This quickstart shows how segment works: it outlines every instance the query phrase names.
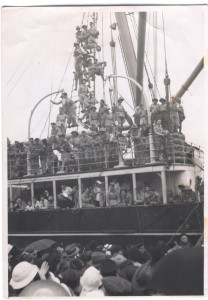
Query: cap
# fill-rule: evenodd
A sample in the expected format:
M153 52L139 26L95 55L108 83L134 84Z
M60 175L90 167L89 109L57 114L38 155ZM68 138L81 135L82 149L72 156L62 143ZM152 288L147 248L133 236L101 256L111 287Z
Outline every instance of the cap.
M77 26L76 29L80 29L80 26Z
M153 102L158 102L158 99L157 98L153 98L152 101Z
M124 101L124 98L123 97L119 97L118 101L122 101L120 102Z
M163 102L167 101L163 98L162 98L158 101Z
M62 95L60 97L60 98L67 97L68 94L66 92L62 93Z
M87 28L87 25L83 25L82 28Z
M89 109L93 110L91 109L96 109L96 106L93 106Z
M80 81L83 82L83 81L87 82L88 81L84 78Z
M74 131L71 132L71 134L74 133L77 135L78 135L78 132L74 130Z
M102 127L102 129L101 127L99 131L102 132L106 132L106 128Z

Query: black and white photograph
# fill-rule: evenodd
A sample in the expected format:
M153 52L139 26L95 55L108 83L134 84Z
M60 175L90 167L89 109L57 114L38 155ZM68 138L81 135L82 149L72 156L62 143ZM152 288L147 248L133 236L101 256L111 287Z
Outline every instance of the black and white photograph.
M1 56L3 171L2 189L3 237L4 298L12 297L29 298L80 297L97 298L111 296L191 296L205 295L204 288L204 156L206 143L205 110L205 5L133 6L90 6L50 5L44 6L4 6L1 11Z

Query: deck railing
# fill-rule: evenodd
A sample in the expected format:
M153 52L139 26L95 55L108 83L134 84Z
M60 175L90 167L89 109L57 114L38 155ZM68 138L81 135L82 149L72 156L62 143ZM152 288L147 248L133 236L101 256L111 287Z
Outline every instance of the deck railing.
M146 142L140 143L134 141L130 141L128 145L119 145L115 143L107 143L104 145L79 147L73 148L68 152L54 150L52 154L48 155L33 155L29 153L22 155L12 156L8 155L8 179L18 178L28 176L48 174L48 175L53 174L88 171L104 169L110 169L118 166L125 165L130 167L143 166L151 163L149 143ZM167 140L157 139L154 143L154 160L156 163L193 164L194 152L193 148L185 143L181 145L171 143Z

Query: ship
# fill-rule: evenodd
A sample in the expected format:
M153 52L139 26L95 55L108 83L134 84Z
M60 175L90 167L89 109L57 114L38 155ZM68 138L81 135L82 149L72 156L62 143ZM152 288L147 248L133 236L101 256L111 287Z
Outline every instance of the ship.
M145 64L145 37L147 17L147 12L138 13L137 55L132 40L132 34L127 20L128 14L124 12L115 13L116 22L110 24L111 39L109 43L112 57L112 74L105 74L103 81L103 98L105 103L105 87L109 86L109 101L108 106L115 107L119 98L123 100L117 89L117 80L124 77L129 85L134 110L142 105L146 112L146 124L135 126L136 120L126 111L124 124L120 125L115 121L116 113L112 113L114 125L111 133L115 139L111 141L110 146L104 144L99 160L95 160L90 156L78 158L72 152L70 168L62 163L62 167L55 166L51 173L41 172L41 159L39 163L39 170L35 175L31 170L29 153L25 159L27 163L20 174L14 176L12 168L14 164L8 165L8 242L23 247L35 240L43 238L49 238L59 241L75 241L84 243L92 239L102 242L125 244L129 242L141 242L146 243L155 239L165 239L168 244L184 232L196 243L203 235L203 220L204 206L202 196L196 188L198 179L203 180L203 151L200 147L186 142L182 131L170 131L170 80L167 68L164 81L166 94L165 99L169 116L168 128L165 138L165 154L161 155L158 145L162 141L155 138L150 109L143 83L143 72L148 68ZM91 42L86 46L79 34L74 42L80 47L82 52L81 56L93 61L94 65L102 49L98 44L99 36L97 28L98 13L91 13L89 23L86 27L92 26ZM111 206L108 201L109 186L115 178L125 190L131 190L133 201L128 205L119 205ZM93 186L97 182L102 185L105 203L99 207L93 206L84 206L82 199L83 187ZM78 90L84 76L90 87L90 91L96 95L96 79L102 74L94 74L94 78L89 76L90 66L84 68L82 64L82 77L74 69L73 93L74 97L79 100ZM61 193L61 186L77 186L78 197L76 207L70 208L60 208L57 195ZM119 30L119 44L126 67L124 74L117 74L116 61L116 44L112 36L115 30ZM53 198L53 209L44 209L34 210L36 197L46 190ZM179 90L174 97L180 99L204 67L203 58ZM159 202L138 203L138 189L146 187L156 192L159 197ZM35 106L31 112L28 128L28 141L30 137L30 126L32 117L36 107L51 95L61 96L60 101L54 101L54 105L61 105L66 90L62 89L43 97ZM25 211L14 211L14 200L20 196L27 204L30 198L32 209ZM86 122L75 114L76 124L72 130L91 130L89 122ZM184 200L180 193L181 185L195 193L195 199ZM149 81L148 86L152 94L152 98L156 98L155 84ZM142 136L137 141L132 134L143 131ZM84 32L83 23L74 30ZM104 70L105 65L99 58L100 68ZM80 58L74 57L76 61Z

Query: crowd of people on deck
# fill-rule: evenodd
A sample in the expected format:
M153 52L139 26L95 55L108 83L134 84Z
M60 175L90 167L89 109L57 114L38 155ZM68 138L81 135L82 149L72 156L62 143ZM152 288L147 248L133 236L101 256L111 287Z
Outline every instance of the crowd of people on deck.
M99 32L96 27L96 17L93 17L89 25L76 26L76 39L74 45L74 63L75 69L74 74L75 88L78 92L78 100L73 100L64 90L61 95L61 101L53 104L61 104L55 121L51 123L51 134L47 139L31 138L26 142L15 141L13 145L8 138L7 144L8 154L8 166L9 178L21 177L28 175L54 174L58 172L69 172L108 168L118 165L120 160L126 163L124 155L129 152L130 165L143 165L150 162L150 153L149 136L150 128L154 135L155 155L155 161L168 162L176 150L176 156L185 163L188 154L192 151L191 147L185 143L185 138L182 132L182 123L185 119L184 110L181 104L181 99L177 97L172 97L170 102L163 98L159 100L154 97L150 106L150 121L148 117L147 109L142 103L134 109L132 116L129 115L123 104L125 100L121 95L117 101L113 100L110 108L104 99L96 100L94 85L95 77L100 76L104 81L104 69L107 63L96 60L96 53L102 51L98 43ZM66 128L73 128L69 135ZM77 108L79 102L79 113ZM78 127L82 129L81 133Z
M74 296L87 297L122 296L132 296L163 295L170 294L167 290L168 286L166 284L165 289L159 284L153 286L153 281L155 269L159 262L174 253L175 257L172 268L167 272L162 276L176 277L174 283L175 288L171 295L177 295L181 293L178 286L185 285L186 289L182 294L191 294L191 287L197 283L198 288L192 293L197 294L203 294L203 280L201 280L203 272L203 259L200 254L195 258L196 262L190 259L188 265L187 274L182 283L176 284L176 282L181 280L180 276L171 272L176 272L174 265L178 263L177 256L188 259L187 255L188 251L201 252L201 244L194 248L185 232L180 236L167 242L160 240L146 246L142 242L126 245L124 248L117 244L99 244L95 240L91 240L85 245L80 243L66 244L49 240L38 240L22 249L19 248L15 245L8 244L8 272L9 296L30 297ZM183 268L183 275L187 267L187 263L182 266L179 264L177 268L179 268L178 273L180 273L180 268ZM189 282L194 272L197 272L195 282Z
M13 195L14 200L10 202L10 206L9 210L15 212L26 211L60 209L71 209L103 207L116 207L142 205L159 205L163 203L162 195L156 191L149 183L137 184L136 196L134 197L131 183L126 180L125 183L121 183L114 177L108 184L108 190L106 191L104 180L96 180L93 182L87 184L83 183L81 185L81 194L79 198L78 184L71 185L67 184L57 187L56 204L55 206L53 193L48 190L44 190L36 192L32 200L30 198L26 200L21 200L21 195L17 196ZM194 192L189 185L178 184L179 192L174 194L172 190L167 190L167 199L168 203L179 203L202 202L204 201L204 196L203 181L201 177L200 184L201 185L196 184Z

